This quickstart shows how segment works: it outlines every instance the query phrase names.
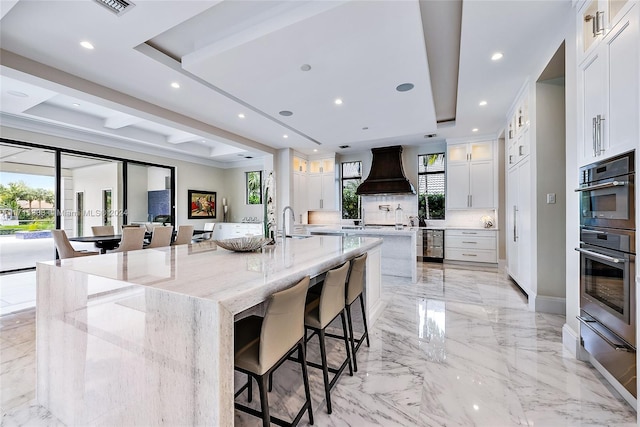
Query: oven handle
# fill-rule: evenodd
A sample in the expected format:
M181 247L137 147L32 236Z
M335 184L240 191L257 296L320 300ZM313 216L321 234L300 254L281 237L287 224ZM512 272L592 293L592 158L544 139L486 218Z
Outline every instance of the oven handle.
M605 255L595 252L581 248L573 248L577 251L586 254L590 256L608 261L615 263L624 263L627 261L624 259L616 258Z
M614 181L610 182L599 184L578 188L573 191L578 192L580 192L601 189L615 187L620 186L624 186L628 184L628 182L624 181Z
M580 316L575 316L579 321L602 339L617 351L626 352L635 352L635 350L628 345L615 343L612 341L599 331L590 325L589 323L594 323L597 321L593 320L586 319Z

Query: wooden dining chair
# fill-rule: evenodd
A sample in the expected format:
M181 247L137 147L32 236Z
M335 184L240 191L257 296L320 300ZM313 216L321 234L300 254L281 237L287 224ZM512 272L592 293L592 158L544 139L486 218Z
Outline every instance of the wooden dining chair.
M187 244L191 243L193 235L194 227L193 225L179 225L178 230L175 242L172 244L177 245Z
M122 238L119 246L115 250L108 252L111 253L124 252L142 249L144 241L145 233L145 228L141 227L128 227L122 229Z
M170 246L172 237L173 230L173 226L154 226L152 236L150 244L145 247L147 248L152 248Z
M51 230L55 245L59 255L60 259L64 259L78 257L97 255L99 254L99 252L87 251L83 251L75 250L69 241L65 231L63 230Z

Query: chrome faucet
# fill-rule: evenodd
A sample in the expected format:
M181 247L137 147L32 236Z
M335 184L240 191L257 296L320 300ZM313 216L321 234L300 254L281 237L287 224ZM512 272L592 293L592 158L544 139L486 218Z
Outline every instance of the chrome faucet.
M287 233L286 220L286 213L289 209L291 217L292 223L292 224L295 223L295 215L292 207L290 206L286 206L283 210L283 239L290 235L291 234Z

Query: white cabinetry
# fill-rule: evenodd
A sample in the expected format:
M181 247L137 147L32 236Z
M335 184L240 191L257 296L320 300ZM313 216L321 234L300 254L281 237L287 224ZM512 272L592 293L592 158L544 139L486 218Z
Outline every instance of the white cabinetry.
M335 157L312 160L309 161L309 172L307 178L307 191L308 197L307 201L309 210L336 210L336 188L335 165Z
M479 230L447 229L445 235L445 259L453 261L465 261L489 263L497 263L497 234L495 230Z
M263 234L263 227L262 223L217 223L214 230L213 235L213 240L221 240L248 236L261 235Z
M506 212L506 221L507 229L505 234L507 249L507 266L509 274L529 296L532 292L531 281L531 252L532 248L531 223L531 163L529 158L508 170L508 188Z
M295 222L299 224L307 223L308 200L307 193L307 179L308 161L299 157L293 157L293 170L292 174L293 182L293 202L292 206L296 215Z
M640 7L635 2L608 2L608 5L615 3L619 7L615 9L616 19L611 27L605 29L604 35L589 39L583 27L582 35L585 49L588 54L581 63L578 70L579 140L579 165L587 164L597 159L614 156L635 148L639 139L640 92L639 81L640 69L639 65L640 47L639 17ZM589 10L597 5L591 1L579 15L577 19L584 19L585 15L592 16Z
M447 154L447 209L484 208L495 208L494 185L494 141L481 141L480 142L458 143L448 143Z

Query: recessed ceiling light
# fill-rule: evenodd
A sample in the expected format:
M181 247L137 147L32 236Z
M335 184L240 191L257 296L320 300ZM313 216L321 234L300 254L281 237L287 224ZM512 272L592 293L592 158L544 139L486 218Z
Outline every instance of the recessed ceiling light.
M81 106L80 105L79 103L73 103L72 106L77 107Z
M283 138L287 139L289 137L287 136L289 135L285 134L284 133Z
M472 132L477 132L478 130L478 128L474 128L473 127Z
M336 98L334 102L336 105L340 105L344 103L343 102L341 98L337 98L337 100Z
M80 44L83 48L91 50L95 49L94 48L94 47L90 42L86 41L84 41L80 42Z
M414 88L414 84L410 83L405 83L398 85L396 88L397 91L402 92L408 91Z
M485 100L479 102L479 106L485 106L487 105L487 101L483 101Z
M303 71L307 71L311 70L311 66L308 64L304 64L299 68Z
M13 90L8 90L7 93L13 96L25 98L26 97L28 97L28 94L21 92Z
M283 110L279 112L279 114L286 117L294 115L293 114L293 112L287 110Z
M503 58L503 54L500 52L495 52L491 57L492 60L495 61L500 59Z
M313 152L318 152L318 150L317 149L313 149Z
M180 84L177 82L172 82L171 84L171 88L172 87L176 89L180 88Z
M246 117L245 116L243 113L239 113L238 116L238 117L242 119Z

